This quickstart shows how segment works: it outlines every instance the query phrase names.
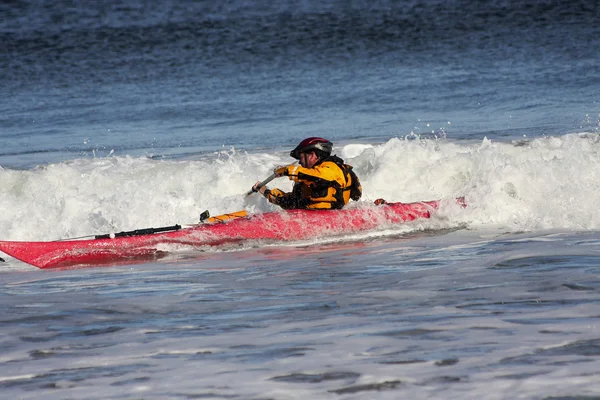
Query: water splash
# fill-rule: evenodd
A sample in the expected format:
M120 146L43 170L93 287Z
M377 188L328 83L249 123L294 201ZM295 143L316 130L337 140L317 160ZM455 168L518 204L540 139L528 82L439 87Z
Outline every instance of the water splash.
M334 152L353 165L363 184L363 200L370 201L382 197L390 201L407 202L465 196L469 205L468 210L449 210L448 218L455 224L467 224L471 226L496 225L511 231L561 228L568 229L599 229L600 215L595 204L600 178L600 138L595 132L542 138L516 143L493 142L487 139L477 143L452 142L446 139L418 139L394 138L382 144L351 144L335 148ZM190 160L157 160L144 157L111 157L74 160L26 170L0 169L0 206L4 210L0 223L4 240L53 239L144 227L197 222L199 213L207 209L214 215L241 209L257 212L277 210L260 196L244 196L252 184L270 175L274 167L290 161L286 152L266 153L239 152L231 148ZM284 177L271 183L284 190L291 190L291 182Z

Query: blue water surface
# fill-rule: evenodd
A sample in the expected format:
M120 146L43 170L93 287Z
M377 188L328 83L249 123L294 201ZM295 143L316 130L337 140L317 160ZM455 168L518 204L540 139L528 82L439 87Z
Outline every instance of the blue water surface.
M3 142L0 165L20 168L75 158L119 154L174 156L213 151L227 145L246 150L291 146L304 136L319 135L337 142L379 142L413 133L444 135L457 139L537 137L598 128L598 51L599 46L598 7L594 2L491 1L476 3L465 1L294 2L280 1L270 4L234 0L225 2L112 1L93 3L26 1L2 4L5 17L0 24L1 54L0 73L0 136Z

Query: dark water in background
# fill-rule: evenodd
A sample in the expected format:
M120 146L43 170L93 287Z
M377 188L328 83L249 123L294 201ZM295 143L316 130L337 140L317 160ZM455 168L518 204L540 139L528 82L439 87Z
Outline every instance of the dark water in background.
M103 2L54 1L11 1L0 4L0 90L0 133L2 166L25 166L90 155L125 154L177 155L219 149L222 145L245 149L288 147L304 135L320 134L336 141L382 142L393 136L434 132L454 139L509 138L555 134L598 128L600 8L595 1L420 1L287 2L224 1L220 2L107 1Z

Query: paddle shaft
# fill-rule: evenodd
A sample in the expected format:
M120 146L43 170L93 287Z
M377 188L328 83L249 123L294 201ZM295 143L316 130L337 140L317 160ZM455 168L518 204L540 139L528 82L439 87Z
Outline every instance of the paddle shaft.
M272 175L267 178L259 184L258 189L262 188L264 186L270 182L274 179L278 177L279 176L275 173L272 174ZM248 196L256 192L257 191L253 189L246 193L246 196ZM293 163L288 165L287 164L286 168L296 164L296 162Z
M274 173L263 181L262 181L258 187L259 189L261 188L270 182L278 176ZM246 196L248 196L256 192L253 187L253 189L246 193Z

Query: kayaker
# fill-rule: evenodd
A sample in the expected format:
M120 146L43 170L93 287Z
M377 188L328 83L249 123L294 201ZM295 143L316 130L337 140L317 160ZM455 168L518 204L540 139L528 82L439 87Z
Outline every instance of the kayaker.
M335 155L331 155L333 144L329 141L319 137L310 137L300 142L296 148L290 152L290 156L300 161L300 166L294 165L276 168L274 172L276 176L287 176L295 182L292 192L288 193L276 188L270 189L258 182L253 186L253 190L259 192L265 196L268 201L285 209L342 209L351 199L356 201L361 198L362 190L359 179L352 170L352 166L345 164L343 160Z

